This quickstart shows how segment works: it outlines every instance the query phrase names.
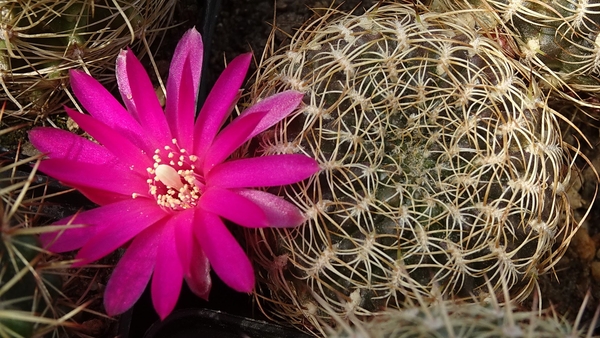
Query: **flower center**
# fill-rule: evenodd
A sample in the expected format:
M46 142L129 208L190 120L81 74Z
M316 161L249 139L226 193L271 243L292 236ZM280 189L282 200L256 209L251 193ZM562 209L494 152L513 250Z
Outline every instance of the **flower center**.
M182 210L194 207L196 206L204 185L202 177L195 172L195 163L197 156L188 154L186 150L177 146L177 139L172 139L173 146L165 146L164 149L156 149L153 156L154 162L153 167L146 168L149 175L148 183L150 194L156 198L157 204L164 208L168 208L174 210Z

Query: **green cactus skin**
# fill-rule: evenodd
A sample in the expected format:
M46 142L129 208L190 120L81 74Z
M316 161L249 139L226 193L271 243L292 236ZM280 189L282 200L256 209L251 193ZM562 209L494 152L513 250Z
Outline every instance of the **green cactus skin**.
M253 102L279 91L293 89L305 92L304 105L298 114L280 123L272 132L263 134L256 151L263 154L302 153L317 159L323 171L312 180L280 190L280 194L305 210L308 222L296 229L263 229L246 231L249 254L258 266L260 284L256 292L259 302L272 307L270 314L307 329L320 328L319 320L330 317L313 298L313 293L324 299L339 317L369 317L386 308L401 308L408 299L431 296L433 286L440 285L444 297L464 297L485 292L485 277L496 291L504 279L514 300L524 299L536 288L538 275L549 270L563 254L576 226L567 206L565 190L569 179L570 156L558 126L557 114L545 104L546 98L525 67L505 55L498 41L483 35L465 23L463 14L429 12L414 6L391 4L376 6L359 16L332 11L302 28L287 46L263 59L248 100Z
M107 0L97 1L80 0L70 1L31 0L25 1L9 0L0 2L0 99L9 103L6 108L6 114L20 116L26 114L34 118L38 115L45 116L61 109L63 104L69 99L64 90L68 85L68 70L74 68L84 68L93 76L108 85L114 82L114 61L120 50L128 46L134 49L152 44L154 40L171 21L175 2L174 0L111 1Z
M45 289L52 290L60 286L61 280L55 275L46 275L40 274L34 270L41 255L41 251L35 235L24 235L12 236L3 234L3 239L0 243L0 313L0 336L13 336L31 337L38 324L33 316L40 315L44 310L43 302L40 297L40 276ZM26 316L31 320L25 320Z
M61 276L69 276L65 268L70 262L49 264L38 241L37 234L43 231L43 227L32 229L39 222L43 197L35 196L34 190L38 188L37 195L44 185L33 185L37 164L28 176L15 170L20 166L39 160L39 156L8 161L5 157L0 158L0 337L21 338L40 337L52 331L58 337L59 328L74 326L72 317L86 307L65 300L66 296L61 291L63 281ZM16 132L21 126L0 129L0 135ZM0 110L0 123L3 115Z

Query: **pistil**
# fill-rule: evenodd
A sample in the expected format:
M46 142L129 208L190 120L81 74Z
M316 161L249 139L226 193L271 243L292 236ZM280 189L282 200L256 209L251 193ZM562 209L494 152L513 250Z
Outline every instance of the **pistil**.
M184 184L181 182L181 177L175 169L169 165L159 164L155 170L155 176L157 180L161 182L168 187L170 187L178 190L182 188Z

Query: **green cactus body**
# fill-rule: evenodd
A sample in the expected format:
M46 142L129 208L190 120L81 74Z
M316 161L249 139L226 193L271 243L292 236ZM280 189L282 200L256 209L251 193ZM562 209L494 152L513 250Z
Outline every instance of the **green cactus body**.
M0 157L0 338L58 337L96 337L115 336L116 331L110 320L101 321L107 317L100 312L102 300L100 286L107 281L98 277L102 269L111 269L110 258L94 266L89 266L85 269L69 268L73 262L73 256L62 255L58 257L49 255L40 245L37 234L57 230L52 226L42 226L42 222L47 222L43 217L48 217L46 213L49 209L44 201L47 197L45 184L31 185L36 176L35 167L28 176L19 171L19 166L39 160L41 155L12 162L4 157ZM0 135L18 129L13 127L0 130ZM88 321L95 325L86 325Z
M393 4L373 8L358 16L332 11L300 30L293 38L291 44L263 60L250 94L253 101L288 88L306 93L301 111L262 136L256 151L263 154L304 153L318 160L322 169L317 176L307 182L282 189L279 193L306 211L308 223L296 229L264 229L246 232L251 257L257 262L261 281L256 297L275 307L274 314L297 325L319 327L319 318L329 317L314 300L313 292L324 299L342 319L349 316L368 317L387 307L400 307L409 298L430 296L433 287L441 286L443 296L458 297L479 293L487 277L495 289L505 280L514 299L523 299L535 287L537 275L550 269L563 254L575 226L567 212L564 188L568 184L569 158L558 127L556 113L545 105L545 97L517 62L506 57L496 41L478 33L463 22L463 16L450 13L415 12L415 7Z
M21 311L30 311L33 306L33 296L36 286L32 275L26 272L24 277L17 276L25 266L20 259L22 259L28 262L34 259L37 253L24 247L19 248L25 250L9 250L4 241L0 241L0 264L1 268L0 289L5 289L7 285L11 287L9 292L0 292L0 311L14 310ZM22 336L31 336L33 329L33 323L26 323L17 320L2 318L0 316L0 332L6 333L13 331ZM21 257L15 257L16 252L19 252Z
M24 236L12 236L3 234L3 239L0 243L0 314L0 336L15 336L14 333L23 337L31 337L36 325L35 321L24 320L25 317L38 315L43 309L40 302L38 289L39 285L33 273L29 268L33 269L39 259L40 251L36 237L32 235Z
M18 203L20 190L27 177L18 178L14 177L4 178L4 174L11 172L0 167L0 210L1 214L0 225L0 337L32 337L41 332L47 332L49 327L61 325L52 317L58 315L51 310L56 295L62 283L61 278L56 274L46 274L43 269L42 250L35 235L23 233L27 222L27 218L21 219L23 208L12 209L14 204Z
M132 44L131 48L135 48L144 40L149 46L161 32L161 28L169 24L174 7L175 1L170 0L116 1L21 1L11 0L0 3L0 83L2 87L0 99L10 102L5 111L10 115L37 114L48 114L60 109L68 98L62 91L68 84L68 70L74 68L84 68L105 84L114 81L114 61L120 49Z
M0 153L0 338L40 337L56 329L53 336L58 336L60 327L74 326L72 317L84 309L84 305L66 301L61 289L63 281L61 276L69 276L65 268L70 262L48 264L38 241L37 234L44 230L43 226L32 230L33 225L39 225L43 199L38 194L46 187L31 184L35 177L35 166L29 175L20 171L20 167L39 160L40 156L11 160ZM0 135L17 132L24 125L0 129ZM0 124L4 113L0 110ZM57 307L59 302L66 311Z

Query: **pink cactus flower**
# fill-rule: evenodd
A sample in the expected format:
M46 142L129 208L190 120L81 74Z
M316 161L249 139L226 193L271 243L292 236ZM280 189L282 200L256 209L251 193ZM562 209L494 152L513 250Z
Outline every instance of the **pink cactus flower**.
M255 282L253 268L244 251L222 221L227 220L245 227L294 227L304 223L304 217L297 207L281 198L256 188L286 185L306 179L319 171L317 161L302 154L287 154L229 160L230 155L243 144L293 112L300 103L303 95L294 91L286 91L260 101L223 127L232 110L251 61L251 54L244 54L231 61L214 86L195 121L196 101L200 78L203 50L202 39L196 29L187 32L177 46L169 73L166 105L164 113L146 71L131 51L121 51L116 64L116 76L125 108L98 82L82 71L71 71L70 76L73 92L90 116L65 108L70 117L98 143L59 129L35 128L29 134L32 144L49 157L40 164L41 171L77 189L100 207L57 221L58 225L77 225L58 232L45 234L40 238L47 249L54 252L64 252L78 249L75 267L91 263L124 246L127 250L114 270L105 290L104 306L109 315L117 315L129 309L139 298L152 276L151 293L154 307L163 320L175 307L183 281L200 297L207 298L211 287L210 268L227 284L239 292L251 292Z

